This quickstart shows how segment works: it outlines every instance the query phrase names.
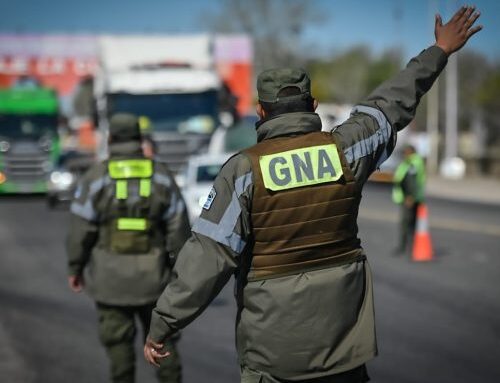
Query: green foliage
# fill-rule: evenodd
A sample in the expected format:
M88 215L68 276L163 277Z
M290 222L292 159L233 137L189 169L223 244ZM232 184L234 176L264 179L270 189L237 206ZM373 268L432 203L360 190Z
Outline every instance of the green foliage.
M364 46L358 46L350 49L341 54L326 60L315 60L310 62L307 67L312 79L313 95L321 101L344 103L354 103L359 101L366 96L380 84L391 77L399 71L401 67L401 55L396 51L387 51L377 57L371 54L370 50Z
M480 105L488 109L500 111L500 68L493 71L486 77L478 90L477 95L477 99Z
M254 44L254 63L256 72L273 67L284 66L301 66L303 61L303 51L304 45L302 39L304 32L308 26L321 24L327 19L327 15L319 1L305 0L219 0L219 9L215 12L206 10L203 14L201 22L214 32L223 33L244 33L252 37Z

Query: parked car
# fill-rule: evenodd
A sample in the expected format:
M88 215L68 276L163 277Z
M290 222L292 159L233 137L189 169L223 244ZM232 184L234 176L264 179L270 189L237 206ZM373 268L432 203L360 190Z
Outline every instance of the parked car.
M183 184L182 193L186 203L189 217L191 224L200 214L203 206L212 187L214 181L221 168L231 155L230 153L217 155L207 154L194 156L190 157L186 169L182 182Z
M54 208L61 203L70 201L74 193L78 178L91 166L94 161L94 157L92 154L78 151L69 151L61 154L55 168L50 174L49 180L47 186L47 203L50 208Z

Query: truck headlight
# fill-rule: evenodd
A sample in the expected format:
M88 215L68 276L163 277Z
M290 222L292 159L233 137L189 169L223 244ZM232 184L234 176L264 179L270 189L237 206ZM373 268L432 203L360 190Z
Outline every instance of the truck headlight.
M63 171L54 171L56 172L52 172L50 176L50 180L53 184L58 185L63 187L67 187L71 185L74 179L74 177L72 173Z
M49 151L52 149L52 139L47 137L43 137L39 140L39 144L42 149L43 150L48 152Z

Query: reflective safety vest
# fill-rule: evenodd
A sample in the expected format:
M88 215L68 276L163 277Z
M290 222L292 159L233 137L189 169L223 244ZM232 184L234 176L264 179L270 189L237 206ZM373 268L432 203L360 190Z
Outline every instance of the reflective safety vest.
M114 186L114 200L112 204L109 225L110 250L116 253L128 254L147 253L150 248L150 223L148 216L150 206L151 186L151 181L153 174L153 162L149 159L127 159L125 160L109 160L108 165L108 172Z
M253 243L251 262L247 279L254 280L271 278L335 266L365 258L357 234L357 215L361 194L343 153L330 133L316 132L293 137L279 137L263 141L243 152L250 160L254 177L254 187L251 212Z
M401 185L408 172L412 167L416 174L416 185L417 189L416 198L417 202L422 202L424 198L425 184L425 165L421 156L415 153L414 153L402 162L398 166L394 174L393 180L394 186L393 184L392 197L395 204L403 204L405 197L403 189Z

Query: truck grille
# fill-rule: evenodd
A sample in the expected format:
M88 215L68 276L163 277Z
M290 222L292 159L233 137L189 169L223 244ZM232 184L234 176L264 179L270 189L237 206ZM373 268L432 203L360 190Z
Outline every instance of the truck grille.
M156 158L158 161L165 162L173 173L178 173L183 170L188 161L189 157L193 155L202 153L206 151L211 136L202 135L174 134L169 134L167 135L162 135L159 137L153 137L155 144Z
M47 175L49 170L47 165L49 162L49 154L39 152L37 153L23 153L13 154L9 153L4 156L4 171L8 179L12 181L26 181L33 182L45 180L47 179Z

